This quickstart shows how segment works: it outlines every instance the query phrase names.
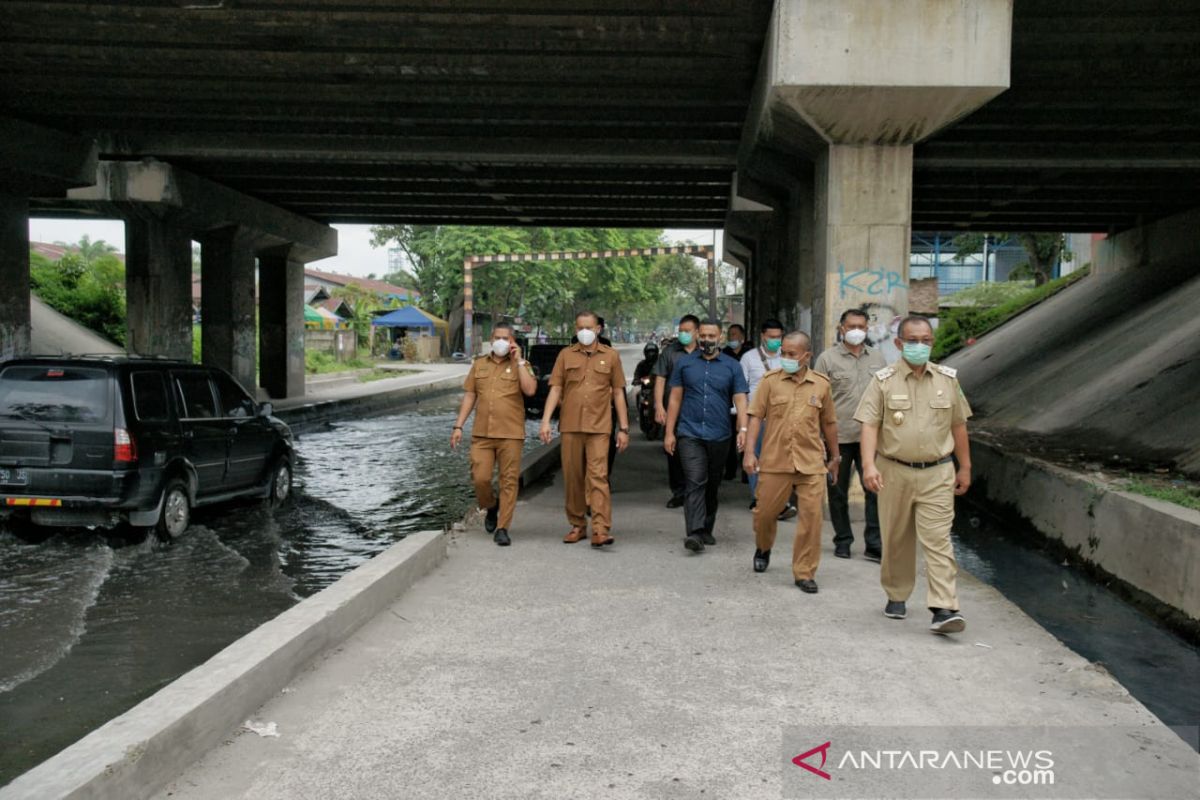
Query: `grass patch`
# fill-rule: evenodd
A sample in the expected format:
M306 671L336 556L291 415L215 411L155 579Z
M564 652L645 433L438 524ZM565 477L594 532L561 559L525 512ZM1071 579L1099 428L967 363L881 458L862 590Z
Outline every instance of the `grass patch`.
M359 376L358 379L360 383L365 383L408 375L419 374L420 370L396 369L375 369L370 372Z
M981 336L1006 322L1031 306L1055 294L1088 274L1089 269L1085 267L1068 275L1049 282L1039 287L1030 288L991 307L971 306L949 308L940 314L932 358L938 361L964 347L969 339Z
M334 356L326 352L305 350L306 373L310 374L322 374L374 367L374 363L369 360L357 357L346 361L337 361Z
M1167 483L1147 482L1140 478L1131 476L1127 489L1128 491L1179 505L1194 510L1200 510L1200 486L1178 482Z

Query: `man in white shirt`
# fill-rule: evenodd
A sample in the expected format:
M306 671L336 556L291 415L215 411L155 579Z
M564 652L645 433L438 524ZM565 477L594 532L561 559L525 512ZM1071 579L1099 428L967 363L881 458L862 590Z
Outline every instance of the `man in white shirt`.
M743 354L740 363L749 388L748 400L752 402L756 387L768 371L780 368L780 349L784 333L783 323L776 319L771 318L764 321L760 326L759 346ZM757 474L747 474L752 497L750 509L756 508L756 495L758 479ZM778 518L782 520L792 519L797 513L794 503L789 502ZM761 454L762 442L762 430L753 446L756 458Z

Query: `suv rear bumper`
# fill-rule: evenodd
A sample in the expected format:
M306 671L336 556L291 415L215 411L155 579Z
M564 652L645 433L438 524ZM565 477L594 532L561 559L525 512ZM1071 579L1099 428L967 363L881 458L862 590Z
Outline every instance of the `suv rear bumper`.
M154 469L130 470L67 470L47 468L28 468L29 486L0 486L0 518L29 515L35 524L55 526L96 525L114 525L124 521L143 525L148 514L156 517L160 499L162 470ZM81 488L94 493L78 494Z

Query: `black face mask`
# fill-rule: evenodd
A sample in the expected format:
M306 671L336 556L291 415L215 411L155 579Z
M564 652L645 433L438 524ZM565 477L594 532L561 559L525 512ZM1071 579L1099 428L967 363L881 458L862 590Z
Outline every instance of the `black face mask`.
M700 340L699 346L703 354L707 356L710 356L714 354L718 351L718 342L714 341Z

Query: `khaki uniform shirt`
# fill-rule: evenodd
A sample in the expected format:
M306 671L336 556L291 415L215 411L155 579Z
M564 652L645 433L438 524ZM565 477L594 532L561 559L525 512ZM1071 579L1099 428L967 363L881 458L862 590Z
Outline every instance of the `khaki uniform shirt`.
M830 377L837 416L839 443L856 443L860 441L861 429L860 423L853 418L867 387L874 379L874 373L887 366L882 353L865 345L857 357L840 342L821 353L814 365L815 370Z
M625 379L619 356L613 348L599 343L591 355L577 343L559 352L549 380L550 387L560 387L562 391L559 430L565 433L598 433L611 434L613 415L613 388L624 389Z
M773 370L766 373L757 387L750 404L749 413L766 423L759 465L762 472L816 474L824 473L826 451L822 436L822 425L836 421L836 413L828 377L807 368L803 373L789 374L781 370Z
M895 365L879 371L868 387L855 413L855 419L863 424L878 425L880 429L877 452L881 455L907 462L922 462L935 461L953 452L952 426L964 423L973 414L956 378L956 370L929 362L919 378L902 358Z
M525 418L525 398L520 389L518 370L530 368L519 366L506 357L498 363L492 357L484 355L473 361L464 383L464 391L476 393L475 420L471 438L524 439L526 435Z

